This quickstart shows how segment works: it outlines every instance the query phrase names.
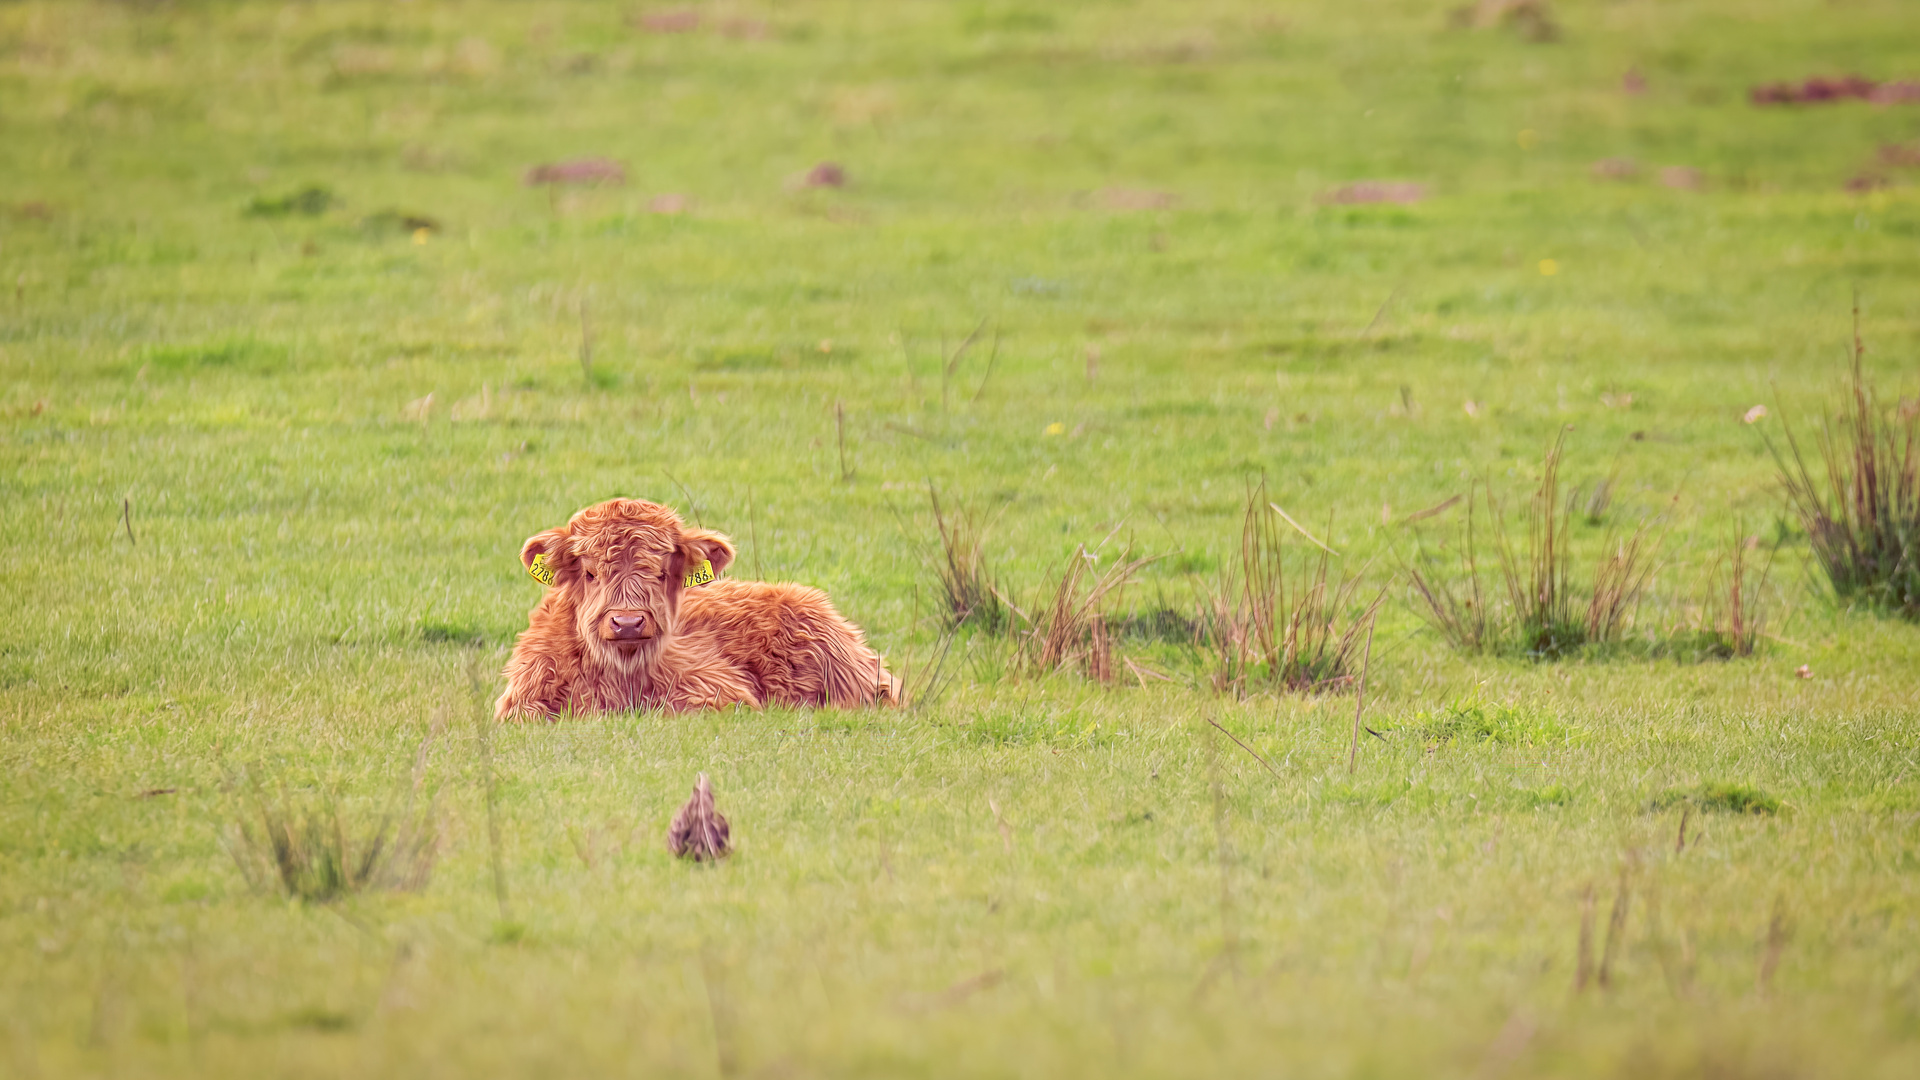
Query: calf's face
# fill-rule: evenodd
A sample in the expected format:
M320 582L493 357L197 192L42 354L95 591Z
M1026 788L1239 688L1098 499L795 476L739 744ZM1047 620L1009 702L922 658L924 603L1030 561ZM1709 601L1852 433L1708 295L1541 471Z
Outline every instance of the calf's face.
M725 536L699 529L686 529L671 509L649 502L622 499L600 504L578 512L565 527L534 535L524 544L521 559L535 577L561 591L573 609L575 633L586 650L604 665L629 670L645 667L657 655L666 636L674 632L685 578L707 566L715 576L731 563L734 552Z

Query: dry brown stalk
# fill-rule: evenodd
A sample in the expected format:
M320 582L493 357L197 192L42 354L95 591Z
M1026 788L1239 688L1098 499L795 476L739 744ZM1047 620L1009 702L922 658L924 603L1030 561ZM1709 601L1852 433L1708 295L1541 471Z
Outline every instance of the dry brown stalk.
M1763 953L1758 975L1758 991L1763 997L1769 993L1785 946L1791 934L1791 928L1788 923L1784 905L1784 898L1777 895L1769 921Z
M583 829L575 823L568 823L565 829L577 855L587 870L592 871L595 865L594 838L593 829Z
M676 856L697 861L717 861L731 853L729 825L726 818L717 811L708 777L703 773L698 776L690 800L675 814L668 831L668 850Z
M987 323L987 318L983 317L973 330L949 355L944 351L944 336L942 343L943 352L942 363L942 412L947 411L950 384L957 371L961 359L979 338ZM996 333L996 354L997 352L997 331Z
M1436 505L1411 514L1402 519L1402 524L1410 524L1436 516L1455 506L1463 500L1464 496L1455 495Z
M1211 725L1225 734L1235 743L1252 756L1270 772L1278 778L1282 776L1269 761L1250 746L1212 718L1208 717L1207 722Z
M1138 662L1131 658L1123 658L1123 664L1138 680L1142 689L1146 689L1148 680L1170 682L1176 681L1170 676L1166 675Z
M994 817L997 829L1001 836L1003 843L1003 850L1010 854L1013 849L1013 829L1003 815L995 800L990 795L987 800L989 808Z
M1356 695L1356 706L1351 738L1349 765L1349 774L1355 773L1357 767L1357 754L1365 700L1366 677L1370 663L1371 644L1373 639L1376 617L1369 617L1366 642Z
M1713 615L1711 632L1718 638L1717 646L1726 655L1742 657L1751 656L1756 649L1759 638L1765 635L1765 590L1777 548L1770 549L1757 574L1752 573L1749 553L1758 547L1758 538L1745 537L1743 528L1736 525L1733 543L1715 564L1713 574L1716 579L1724 569L1725 578L1710 585L1710 607L1717 603L1724 603L1724 608Z
M1088 622L1088 648L1086 662L1086 672L1089 677L1101 682L1111 681L1113 677L1113 668L1111 648L1106 628L1106 621L1103 615L1096 613L1090 616Z
M1621 866L1615 895L1610 910L1609 921L1598 973L1598 983L1603 989L1611 986L1613 965L1618 949L1622 945L1631 897L1631 861Z
M850 482L854 477L854 471L849 468L847 460L845 414L843 403L836 400L834 408L840 473L842 482Z
M1593 942L1595 907L1595 896L1592 884L1588 883L1583 890L1581 898L1581 910L1574 989L1576 993L1584 992L1592 979L1593 969Z

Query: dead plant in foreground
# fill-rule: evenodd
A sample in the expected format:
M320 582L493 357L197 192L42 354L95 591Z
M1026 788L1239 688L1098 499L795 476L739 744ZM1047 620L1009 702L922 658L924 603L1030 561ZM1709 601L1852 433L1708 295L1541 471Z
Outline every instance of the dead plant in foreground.
M256 773L249 772L242 781L245 808L229 831L227 847L249 885L260 891L277 890L292 898L321 903L370 889L414 891L427 885L440 846L432 796L425 808L418 808L429 736L418 754L412 786L399 810L384 811L367 824L352 823L336 792L296 798L283 784L271 798Z
M1840 601L1855 601L1911 619L1920 619L1920 401L1902 403L1895 411L1881 408L1863 373L1858 305L1856 301L1851 359L1851 408L1838 433L1830 421L1824 426L1818 444L1824 467L1822 477L1811 471L1781 409L1789 455L1783 455L1769 438L1764 441L1775 459L1790 508L1807 534L1816 559Z
M1201 617L1215 661L1214 683L1217 690L1242 695L1261 685L1292 692L1343 688L1356 677L1364 631L1384 595L1384 591L1355 615L1359 577L1344 577L1330 585L1329 576L1334 552L1299 526L1269 499L1264 477L1248 494L1243 521L1240 561L1223 572L1218 590L1204 599ZM1310 541L1320 552L1290 574L1283 539L1282 523Z
M675 814L668 831L668 850L677 857L690 858L696 862L720 860L730 854L730 829L726 818L717 811L708 777L703 773L698 776L689 801Z

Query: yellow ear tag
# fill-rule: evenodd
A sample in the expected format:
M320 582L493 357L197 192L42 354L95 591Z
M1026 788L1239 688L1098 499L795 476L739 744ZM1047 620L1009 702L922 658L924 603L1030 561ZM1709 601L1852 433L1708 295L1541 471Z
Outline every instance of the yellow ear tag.
M548 553L542 552L536 554L528 566L527 571L532 578L544 586L550 587L553 583L556 571L548 564Z
M684 586L689 588L704 585L713 581L715 577L710 560L703 560L687 572L684 578Z

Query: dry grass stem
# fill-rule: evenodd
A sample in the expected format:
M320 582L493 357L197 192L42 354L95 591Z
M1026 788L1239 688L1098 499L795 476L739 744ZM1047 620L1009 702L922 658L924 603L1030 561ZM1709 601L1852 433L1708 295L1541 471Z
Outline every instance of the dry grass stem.
M1576 993L1584 992L1592 980L1594 967L1593 948L1595 909L1595 892L1590 882L1584 887L1581 897L1581 906L1574 989Z
M849 482L854 478L854 474L848 463L846 445L846 429L844 404L837 400L834 407L840 478L842 482Z
M1003 843L1003 850L1008 853L1012 852L1014 847L1013 834L1013 828L1003 815L995 800L990 795L987 801Z
M1269 761L1250 746L1212 718L1208 717L1207 722L1220 731L1249 754L1269 772L1278 778L1282 775Z
M1377 612L1368 619L1367 636L1356 694L1356 705L1351 737L1349 764L1349 774L1354 773L1357 769L1357 755L1365 701L1366 676L1370 665L1371 648L1377 616Z
M1631 897L1631 861L1621 867L1615 896L1610 909L1608 925L1597 976L1598 985L1604 989L1611 986L1613 978L1613 965L1619 949L1623 945Z
M1769 920L1757 981L1758 991L1762 997L1769 994L1786 944L1791 935L1791 928L1788 922L1783 897L1776 897Z

